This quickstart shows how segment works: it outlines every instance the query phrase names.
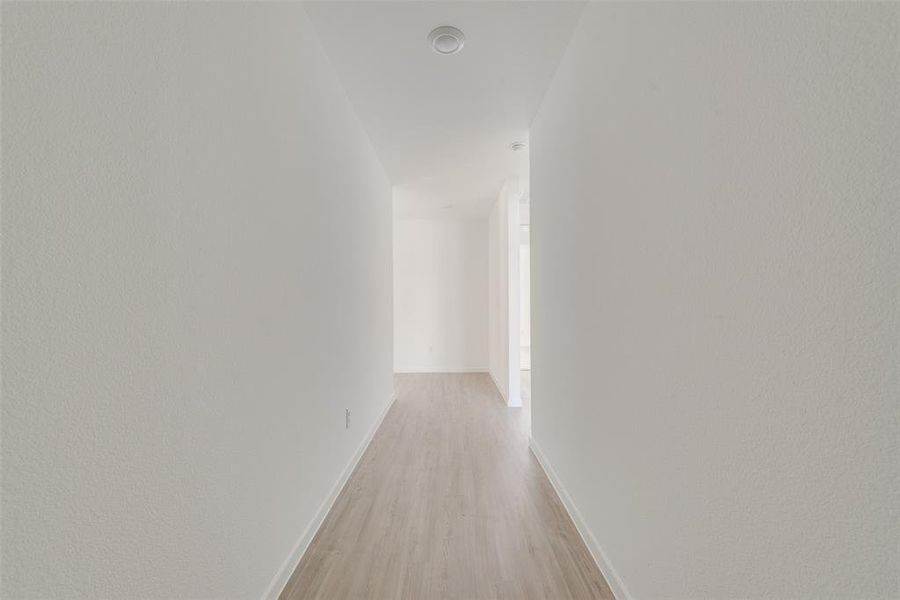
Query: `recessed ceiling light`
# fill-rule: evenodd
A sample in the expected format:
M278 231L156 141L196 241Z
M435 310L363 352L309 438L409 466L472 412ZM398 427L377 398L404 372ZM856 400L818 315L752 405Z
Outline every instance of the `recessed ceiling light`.
M446 55L454 54L458 52L463 48L465 41L465 35L458 29L451 26L442 26L436 28L429 34L428 39L434 51L439 54Z
M526 142L517 141L510 144L510 149L515 152L518 152L525 149L526 147Z

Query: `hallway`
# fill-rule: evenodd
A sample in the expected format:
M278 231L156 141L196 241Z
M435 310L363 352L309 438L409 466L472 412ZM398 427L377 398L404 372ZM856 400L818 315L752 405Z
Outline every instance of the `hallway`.
M487 374L417 374L396 376L396 401L281 596L282 600L314 598L541 598L612 599L611 593L536 459L528 449L528 412L506 408Z
M900 600L900 2L395 1L53 2L0 2L0 290L0 599L116 599L167 600L612 600Z

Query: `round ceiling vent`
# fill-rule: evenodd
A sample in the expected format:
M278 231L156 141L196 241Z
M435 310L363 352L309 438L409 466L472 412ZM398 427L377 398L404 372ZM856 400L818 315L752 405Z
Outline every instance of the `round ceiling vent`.
M458 29L451 26L442 26L436 28L429 34L428 39L434 51L439 54L444 55L450 55L458 52L463 48L465 41L465 35Z
M526 147L526 143L521 141L517 141L510 144L510 148L512 151L517 152L524 150Z

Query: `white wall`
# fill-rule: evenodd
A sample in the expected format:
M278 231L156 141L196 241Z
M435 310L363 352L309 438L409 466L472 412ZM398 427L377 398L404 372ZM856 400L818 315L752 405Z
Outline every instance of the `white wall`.
M519 344L522 349L528 349L521 352L520 370L530 370L530 349L531 342L530 335L531 331L530 310L530 243L521 243L519 251L519 268L520 274L519 299L520 309Z
M391 187L313 34L300 4L3 3L2 406L2 597L7 598L260 598L392 395L391 358ZM344 407L352 408L351 428L344 430Z
M488 254L487 225L486 220L402 218L394 222L394 367L397 372L451 372L486 371L488 364L487 304L488 296Z
M508 255L504 250L508 245L507 235L505 199L501 195L490 211L488 222L489 230L489 372L504 400L508 400L509 390L509 383L507 375L509 360L508 337L508 304L507 299L508 279Z
M530 206L527 196L519 203L519 238L520 242L519 255L519 274L520 286L519 293L520 315L520 346L524 349L521 354L522 358L520 366L522 370L530 369L531 322L530 307L531 290L530 275Z
M531 129L534 439L620 579L636 598L900 598L900 432L898 426L900 387L900 96L898 92L900 5L893 4L589 4Z
M521 406L519 360L520 356L519 323L519 200L523 193L524 183L516 178L505 182L488 217L489 243L489 354L490 374L502 396L509 406Z

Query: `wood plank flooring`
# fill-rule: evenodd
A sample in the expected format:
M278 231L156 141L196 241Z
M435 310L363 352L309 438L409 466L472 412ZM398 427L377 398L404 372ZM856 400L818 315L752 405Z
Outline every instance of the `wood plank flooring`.
M528 411L506 408L490 378L484 374L419 374L396 376L395 385L398 398L281 595L281 600L322 599L533 599L613 599L612 594L537 461L528 449Z

